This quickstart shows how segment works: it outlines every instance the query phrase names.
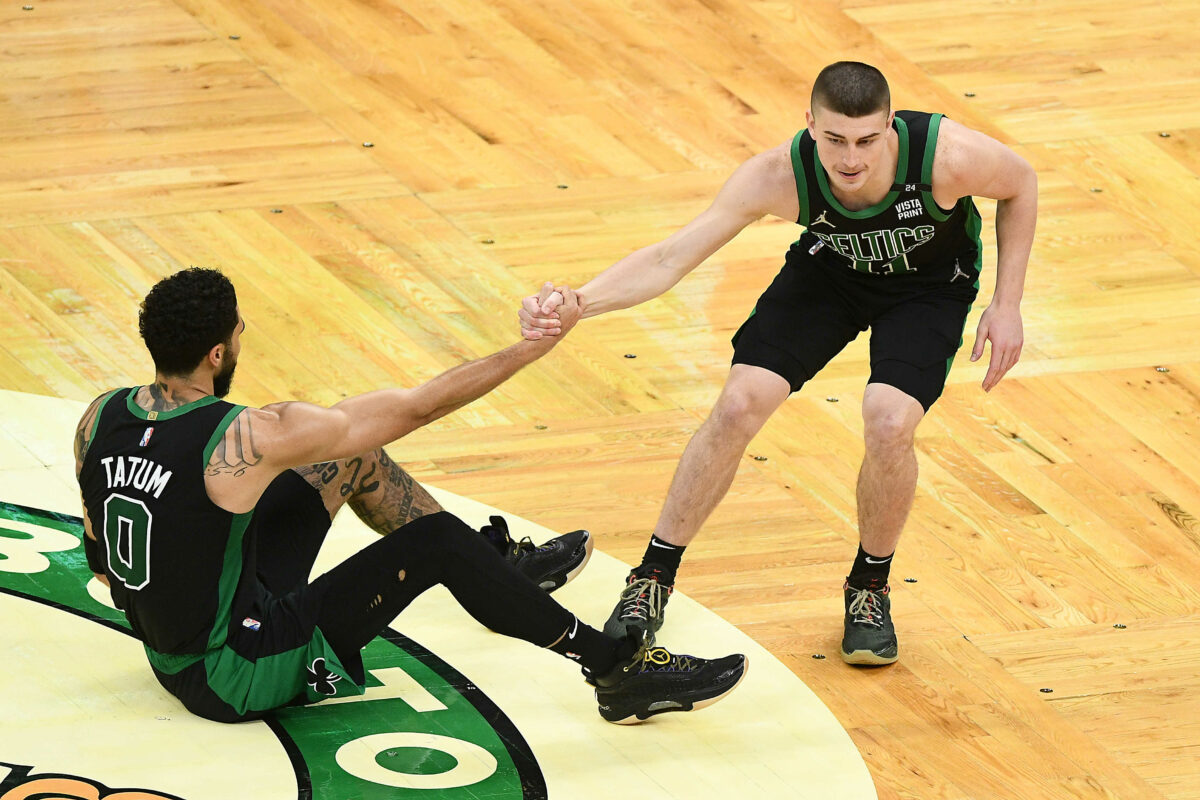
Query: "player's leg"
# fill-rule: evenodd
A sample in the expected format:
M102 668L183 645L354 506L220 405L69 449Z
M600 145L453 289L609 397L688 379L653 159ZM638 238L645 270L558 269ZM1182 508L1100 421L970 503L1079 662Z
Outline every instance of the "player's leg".
M680 547L687 547L730 487L745 449L767 420L791 393L791 387L786 379L768 369L744 364L733 364L720 395L708 417L689 442L678 465L653 534L664 543Z
M916 428L943 389L951 361L961 341L961 333L971 301L963 296L934 292L896 305L872 322L871 362L873 370L864 394L863 409L865 451L856 489L860 539L858 552L844 586L845 617L842 656L847 663L872 665L893 663L898 657L898 642L891 617L889 577L893 557L914 500L918 473L914 442Z
M859 549L843 588L845 611L842 657L847 663L874 665L892 663L898 658L898 644L891 618L888 578L893 554L914 499L917 476L917 463L913 446L914 431L925 413L921 404L903 391L885 383L870 383L865 390L863 408L865 451L856 486L860 539Z
M664 619L665 608L684 549L727 492L732 483L742 456L751 439L790 393L790 386L784 378L760 367L735 364L710 415L687 445L674 475L657 524L641 563L632 570L617 603L604 626L605 633L619 638L627 630L636 630L652 642Z
M381 536L419 517L442 510L441 505L383 450L379 448L350 458L320 463L299 468L295 471L318 492L331 520L347 502L359 518Z
M279 475L268 487L256 505L251 523L256 549L255 560L256 572L260 581L272 594L283 595L307 584L316 558L330 528L331 517L320 493L296 471L288 470Z
M420 517L443 510L441 505L381 448L351 458L306 466L295 471L319 493L330 518L346 503L370 528L384 536ZM559 588L580 572L590 557L593 543L590 533L584 530L573 531L554 538L538 547L527 538L517 542L511 538L503 518L493 517L481 532L506 559L548 592Z
M875 561L892 557L913 502L917 478L917 462L914 450L915 430L926 413L920 402L900 389L885 383L869 383L865 390L862 409L865 449L856 487L860 540L863 549Z
M716 701L734 688L746 668L743 655L711 660L675 655L660 648L650 650L635 638L611 638L582 623L499 555L484 539L453 515L443 511L415 521L375 543L321 577L303 592L303 600L343 665L361 667L358 651L421 593L434 584L442 583L473 618L495 631L549 649L581 665L601 696L601 714L611 721L629 721L667 710L690 710Z
M729 489L747 445L784 400L810 378L866 326L823 269L790 256L789 262L759 300L754 313L735 335L733 365L723 389L710 415L688 444L678 466L661 513L640 565L632 571L604 630L614 636L629 628L644 631L652 638L663 623L664 612L684 550Z

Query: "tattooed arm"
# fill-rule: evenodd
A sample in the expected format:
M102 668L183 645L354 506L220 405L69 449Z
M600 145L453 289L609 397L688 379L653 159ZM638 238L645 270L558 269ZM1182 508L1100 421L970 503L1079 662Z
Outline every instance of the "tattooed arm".
M270 429L274 422L274 414L264 409L244 408L230 423L216 445L205 467L204 476L206 490L211 500L219 506L231 512L242 513L251 510L272 480L287 468L264 458L261 439L271 437L262 435L263 429Z
M258 465L263 459L262 452L255 446L253 415L243 411L232 421L219 441L205 469L205 476L231 475L239 478L249 469Z
M94 399L85 411L78 424L74 439L75 474L78 480L84 459L91 443L97 418L105 400L111 393L107 393ZM95 547L96 540L86 508L83 504L81 499L82 517L84 534L93 544L87 547ZM107 577L101 573L93 572L96 578L107 587L109 585Z
M275 415L269 425L270 445L262 445L266 458L286 468L353 456L385 445L481 397L550 350L559 337L549 337L536 341L523 339L516 344L486 357L459 365L412 389L386 389L350 397L328 408L301 403L286 403L266 407L261 411ZM561 330L565 333L579 320L581 310L573 291L563 286L567 298L559 309Z
M101 407L109 392L92 400L78 423L74 439L75 472L78 479L81 471L83 460L90 445L94 427Z
M210 498L224 509L238 513L250 510L274 477L286 469L349 458L377 449L486 394L554 347L562 335L534 341L526 339L489 356L457 366L413 389L385 389L350 397L328 408L302 402L287 402L243 410L229 427L206 466L205 480ZM563 286L564 302L559 308L561 332L566 333L578 320L581 312L574 292Z

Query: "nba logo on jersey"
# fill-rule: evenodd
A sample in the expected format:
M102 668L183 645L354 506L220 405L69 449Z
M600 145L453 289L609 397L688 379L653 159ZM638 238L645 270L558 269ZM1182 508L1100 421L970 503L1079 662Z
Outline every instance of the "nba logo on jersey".
M139 444L140 447L146 447L154 431L154 427L151 426L146 428L142 437Z

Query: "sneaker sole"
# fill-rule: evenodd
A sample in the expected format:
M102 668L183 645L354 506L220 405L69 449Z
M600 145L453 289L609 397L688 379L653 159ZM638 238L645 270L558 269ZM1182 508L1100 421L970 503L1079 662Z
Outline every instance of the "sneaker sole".
M560 582L557 580L543 580L538 586L548 593L552 592L564 586L570 582L582 572L592 555L594 544L593 538L589 531L584 531L587 535L584 544L585 553L583 559L572 569L565 574Z
M898 659L898 650L889 655L882 655L870 650L856 650L849 653L845 651L841 651L841 657L845 663L853 665L885 665L895 663Z
M619 720L605 720L614 724L625 725L634 725L639 724L658 714L679 711L693 711L702 709L714 704L728 695L744 680L749 668L749 658L744 656L742 672L735 683L719 694L703 700L671 707L655 709L644 712L635 712Z

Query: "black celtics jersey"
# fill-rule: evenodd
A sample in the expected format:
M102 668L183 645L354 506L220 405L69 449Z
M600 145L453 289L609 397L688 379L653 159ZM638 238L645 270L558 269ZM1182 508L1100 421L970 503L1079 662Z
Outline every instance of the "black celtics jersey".
M896 111L893 124L899 140L897 166L891 190L877 205L858 211L847 210L834 196L825 169L820 163L814 140L806 128L794 137L790 151L800 207L798 223L807 229L792 247L792 256L807 254L828 265L852 269L860 273L881 276L907 276L906 280L949 282L961 276L973 282L979 273L981 253L979 213L970 197L961 198L952 209L941 209L933 199L931 185L933 162L942 115L910 111Z
M221 509L208 498L204 482L204 467L228 425L242 408L210 396L167 412L147 412L135 403L137 388L116 390L107 396L97 416L79 477L83 500L116 605L124 610L136 635L144 642L153 664L177 656L197 655L224 645L233 600L244 572L253 576L253 564L243 564L252 549L245 535L252 513L236 514Z

